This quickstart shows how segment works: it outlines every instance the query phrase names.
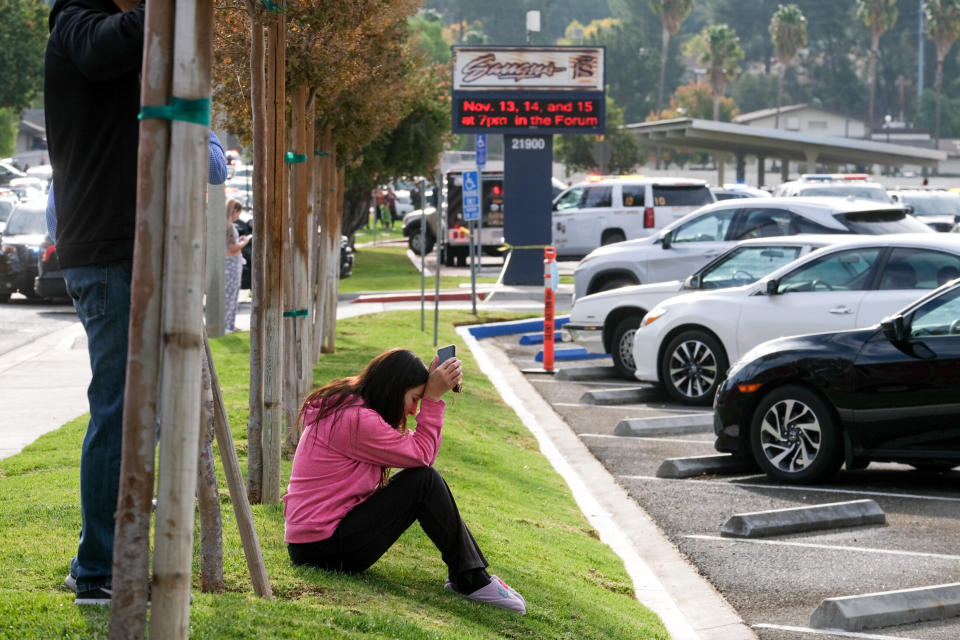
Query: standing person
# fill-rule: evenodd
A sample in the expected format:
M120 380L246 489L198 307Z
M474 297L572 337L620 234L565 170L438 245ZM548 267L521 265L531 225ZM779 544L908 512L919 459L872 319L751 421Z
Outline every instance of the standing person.
M76 556L72 559L65 584L77 593L75 604L110 604L111 598L113 544L121 459L122 422L130 311L130 294L135 233L140 97L140 72L144 34L144 5L136 0L55 0L49 18L50 35L45 56L44 96L47 138L56 187L56 202L51 191L49 203L55 218L54 233L68 291L86 333L92 373L88 394L91 415L81 450L80 479L81 534ZM210 137L211 176L221 183L227 174L221 146Z
M293 563L359 574L376 562L415 520L438 548L449 572L445 588L474 600L525 614L525 599L500 579L487 573L487 562L460 515L449 486L432 466L439 450L445 405L441 397L462 381L461 362L453 357L440 364L435 358L428 369L410 350L391 349L374 358L359 375L332 381L306 398L298 419L305 428L295 454L288 491L284 497L285 537ZM416 415L417 427L413 432L404 426L408 415ZM390 478L389 467L404 469Z
M227 228L225 274L225 314L224 327L226 332L235 332L235 321L238 305L238 297L241 284L243 265L245 261L241 251L252 239L251 235L240 236L234 223L238 220L243 207L238 200L231 198L226 202Z

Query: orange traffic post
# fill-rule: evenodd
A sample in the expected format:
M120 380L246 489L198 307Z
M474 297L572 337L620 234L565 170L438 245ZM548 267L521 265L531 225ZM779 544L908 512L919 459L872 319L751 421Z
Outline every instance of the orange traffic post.
M554 247L549 246L544 248L544 278L545 282L544 295L545 310L544 317L543 364L544 371L553 373L554 369L554 339L555 323L554 319L555 293L557 286L557 276L556 251Z

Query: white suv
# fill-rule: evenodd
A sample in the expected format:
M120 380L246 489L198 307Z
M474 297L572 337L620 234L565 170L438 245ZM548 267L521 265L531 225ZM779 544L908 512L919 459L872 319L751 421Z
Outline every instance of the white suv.
M821 196L850 197L888 203L894 202L882 185L875 182L868 182L868 174L802 174L799 180L785 182L776 187L773 196Z
M552 228L553 243L560 257L580 257L603 245L647 236L705 204L712 203L715 199L704 180L669 178L645 178L637 176L602 177L597 176L569 187L558 195L553 201Z
M601 247L590 253L579 263L574 272L575 299L590 294L630 285L681 279L689 275L738 241L753 237L765 237L811 233L851 233L872 234L907 232L933 232L930 228L912 216L902 207L865 200L830 198L787 197L783 198L752 198L727 200L706 206L671 224L653 236Z

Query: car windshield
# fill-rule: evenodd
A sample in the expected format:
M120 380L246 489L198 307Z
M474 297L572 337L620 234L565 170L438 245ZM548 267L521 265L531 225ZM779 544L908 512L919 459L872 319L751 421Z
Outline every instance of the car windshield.
M714 289L734 287L749 284L796 259L802 249L798 246L784 247L757 247L740 247L707 266L700 274L699 289Z
M960 215L960 194L942 192L944 193L905 193L901 195L901 200L906 204L912 206L914 215L919 216L950 215Z
M804 187L799 191L798 195L805 196L818 196L851 197L887 203L891 202L889 195L882 187L876 186L841 184L826 184L813 186Z
M47 233L45 218L45 209L34 206L21 206L10 214L4 234L6 236L25 234L43 234Z
M14 207L14 203L10 201L4 200L0 200L0 222L6 222L10 215Z
M876 235L894 233L902 233L933 232L929 227L904 211L898 210L891 211L877 211L855 212L834 215L838 220L853 233L869 235Z

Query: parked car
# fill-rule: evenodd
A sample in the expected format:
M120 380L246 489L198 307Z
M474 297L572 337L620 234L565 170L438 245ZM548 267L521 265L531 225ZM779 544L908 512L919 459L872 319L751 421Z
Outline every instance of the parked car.
M771 193L765 190L739 183L731 184L727 183L720 187L711 187L710 189L717 201L732 199L760 197L770 197Z
M637 380L661 382L669 397L686 404L709 404L730 363L761 342L779 337L823 331L836 331L868 326L960 274L960 243L954 235L930 233L852 238L836 245L821 248L749 285L730 289L683 294L661 303L644 317L633 341Z
M18 168L9 162L5 161L0 161L0 186L8 186L12 180L26 177L26 174Z
M872 461L889 461L909 464L920 470L941 471L960 465L960 440L957 433L960 415L960 281L954 280L878 323L860 329L791 337L766 342L750 350L731 368L715 399L715 448L719 451L754 457L764 472L780 480L790 482L815 482L828 476L845 463L848 469L864 468Z
M599 248L586 256L577 266L574 273L575 298L624 286L684 278L740 240L755 237L794 235L800 233L852 233L869 234L932 231L910 215L901 207L868 201L836 198L788 198L743 199L728 200L703 207L652 236Z
M775 188L773 195L789 197L804 196L820 196L851 197L885 203L891 203L892 199L881 184L868 181L868 174L802 174L800 179L782 183Z
M0 236L4 232L8 218L18 202L18 198L11 192L0 189Z
M70 299L63 273L59 263L55 244L48 235L44 240L38 255L37 275L34 281L34 291L38 297L49 299Z
M936 231L941 232L949 232L955 230L960 219L960 194L941 189L907 188L899 187L890 194L894 201L909 206L912 214Z
M19 204L10 215L0 243L0 302L7 302L12 293L19 292L29 297L37 297L34 288L34 280L37 276L38 260L46 245L50 242L46 227L45 216L46 201L35 200Z
M582 257L601 246L650 236L669 224L704 205L715 201L705 181L679 178L646 178L638 176L616 176L610 177L592 176L586 180L569 187L554 199L552 221L552 241L559 257Z
M682 281L676 280L627 287L595 293L576 299L570 312L570 321L561 328L564 341L578 344L594 352L610 353L618 373L624 378L632 380L636 369L633 357L633 345L634 335L644 315L663 301L678 294L702 290L710 290L740 286L751 283L780 267L813 250L853 236L836 234L802 234L804 235L749 239L741 241Z
M348 277L352 274L355 258L353 251L349 244L349 239L345 236L341 236L340 251L340 258L339 275L340 279ZM242 270L241 277L241 289L251 289L252 243L249 243L240 250L245 260ZM241 220L236 223L239 235L248 235L252 233L252 220Z

